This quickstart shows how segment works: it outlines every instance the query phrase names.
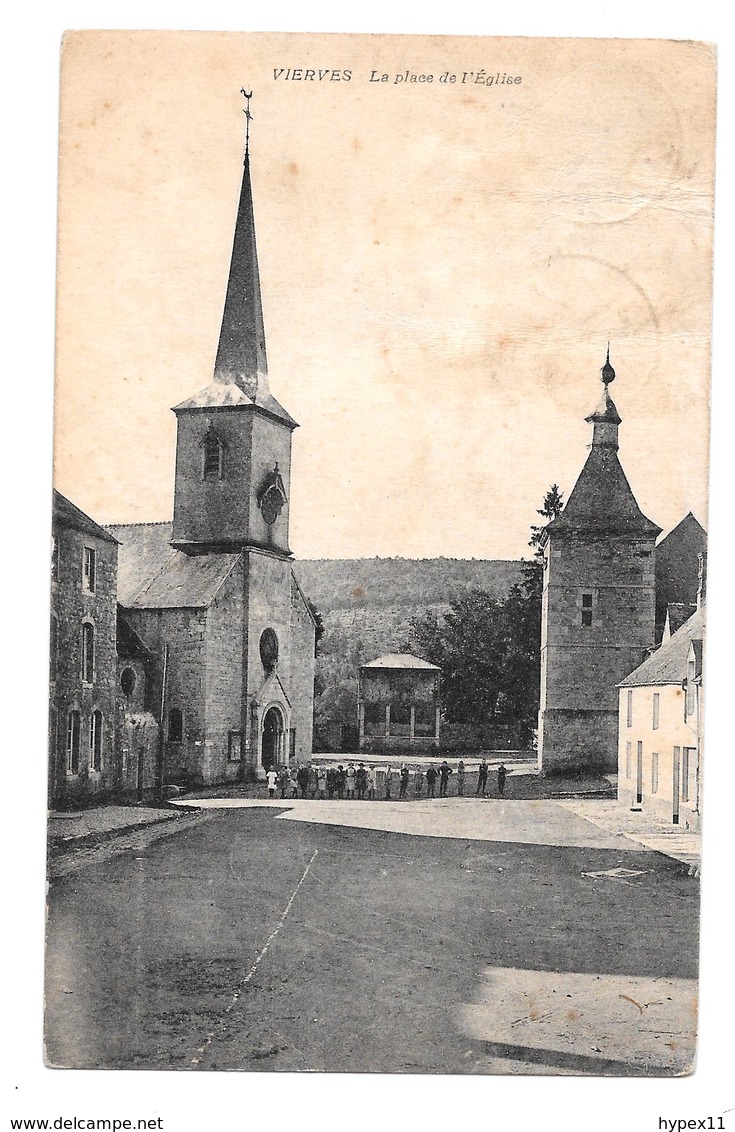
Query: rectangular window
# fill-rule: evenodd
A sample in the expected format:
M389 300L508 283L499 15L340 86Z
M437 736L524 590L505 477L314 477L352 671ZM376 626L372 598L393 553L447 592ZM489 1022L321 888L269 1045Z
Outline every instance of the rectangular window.
M632 772L632 745L629 741L626 744L626 778L630 779Z
M94 626L89 622L85 622L82 626L82 633L81 637L82 649L82 654L81 675L84 682L91 685L94 681L94 649L95 645L94 636Z
M652 701L652 729L659 729L660 709L660 693L654 693Z
M93 712L90 721L90 766L93 771L97 773L101 772L102 756L102 713L98 710Z
M241 761L242 755L242 731L229 731L228 756L229 761Z
M659 783L659 755L656 751L652 753L651 774L651 789L653 794L658 793Z
M626 725L629 729L632 727L633 717L633 694L632 690L627 690L626 711Z
M84 549L83 574L83 588L88 593L94 593L96 590L96 553L95 549L85 546Z
M642 804L643 788L643 744L640 740L637 744L636 784L636 800L638 805Z
M584 593L582 596L582 602L581 623L583 627L592 627L593 607L593 595L590 593Z
M289 733L289 762L293 763L296 756L296 728L290 728Z
M67 742L66 746L67 762L67 773L75 775L79 773L80 731L80 713L76 710L69 711L67 722Z
M686 691L685 706L686 717L693 715L695 708L695 696L696 664L694 660L690 660L687 664Z
M690 748L683 746L682 751L681 787L681 797L682 801L689 801L689 778L690 756Z

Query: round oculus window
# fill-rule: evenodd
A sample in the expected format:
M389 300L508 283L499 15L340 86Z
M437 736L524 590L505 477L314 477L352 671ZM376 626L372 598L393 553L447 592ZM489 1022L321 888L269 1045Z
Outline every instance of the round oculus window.
M120 683L124 695L128 698L132 695L136 685L137 679L134 669L130 667L126 667L121 674Z

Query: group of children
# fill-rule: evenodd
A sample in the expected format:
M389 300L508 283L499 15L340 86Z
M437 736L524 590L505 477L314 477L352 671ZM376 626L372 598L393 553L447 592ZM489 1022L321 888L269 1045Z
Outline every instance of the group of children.
M440 765L430 764L425 767L417 763L411 768L404 762L398 770L389 764L378 766L361 762L335 766L309 763L289 768L285 766L269 769L266 775L269 798L274 798L279 788L281 798L343 799L374 800L380 797L389 800L394 797L405 799L411 794L417 798L422 797L425 781L427 798L434 798L438 787L440 798L448 795L449 779L455 772L445 760ZM488 787L488 763L483 757L478 767L475 795L485 797ZM456 768L457 796L464 796L466 781L466 767L460 759ZM498 796L503 796L508 769L502 764L497 769Z

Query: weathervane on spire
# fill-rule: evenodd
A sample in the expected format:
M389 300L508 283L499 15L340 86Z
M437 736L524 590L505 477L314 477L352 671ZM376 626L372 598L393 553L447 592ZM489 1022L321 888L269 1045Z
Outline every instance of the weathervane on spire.
M616 378L615 370L610 363L610 344L608 340L606 361L601 371L601 379L606 387Z
M250 112L250 100L252 97L253 92L252 91L248 93L243 87L240 92L246 98L246 106L243 111L246 116L246 143L245 154L248 155L249 151L249 125L253 118Z

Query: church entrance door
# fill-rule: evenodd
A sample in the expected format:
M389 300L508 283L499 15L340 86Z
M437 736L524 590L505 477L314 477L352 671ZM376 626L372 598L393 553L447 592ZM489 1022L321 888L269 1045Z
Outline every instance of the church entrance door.
M263 723L263 727L261 751L261 760L263 769L267 772L271 767L277 766L282 757L283 723L283 718L279 709L273 705L266 713Z

